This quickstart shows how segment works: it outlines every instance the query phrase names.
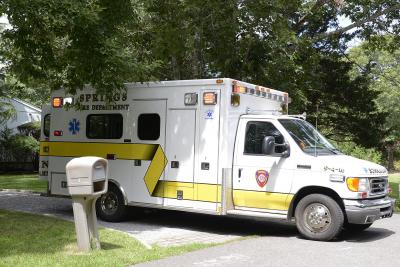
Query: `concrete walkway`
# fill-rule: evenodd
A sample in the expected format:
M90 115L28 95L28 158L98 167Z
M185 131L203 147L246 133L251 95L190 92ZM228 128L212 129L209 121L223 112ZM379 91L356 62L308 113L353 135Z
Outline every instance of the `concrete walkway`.
M225 231L223 227L215 227L206 221L213 220L218 224L221 221L215 216L210 216L171 211L159 211L145 214L143 209L131 209L132 215L126 222L116 223L110 223L99 220L99 225L128 233L149 248L154 245L163 246L176 246L195 243L221 243L234 240L245 235L246 233ZM70 199L40 196L39 194L35 194L23 192L0 191L0 209L21 211L44 215L52 216L68 220L73 221L73 213Z

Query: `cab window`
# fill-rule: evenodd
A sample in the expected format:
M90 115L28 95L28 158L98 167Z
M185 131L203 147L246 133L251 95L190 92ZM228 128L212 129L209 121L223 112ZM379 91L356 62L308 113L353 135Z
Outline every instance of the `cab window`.
M265 136L271 136L275 138L275 144L284 144L284 139L282 135L279 131L273 124L269 122L257 121L251 121L247 123L246 128L245 143L244 150L244 154L262 155L262 143ZM283 149L282 147L276 147L275 150L276 153L281 153Z
M87 138L92 139L119 139L122 137L123 127L123 116L120 114L93 114L88 116L86 122L87 123L86 132Z

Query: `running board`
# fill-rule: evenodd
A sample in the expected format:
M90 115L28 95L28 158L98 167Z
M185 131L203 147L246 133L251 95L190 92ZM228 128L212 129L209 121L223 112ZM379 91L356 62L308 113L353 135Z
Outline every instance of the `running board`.
M269 213L259 212L240 210L227 210L227 215L241 216L245 217L260 218L265 218L274 219L287 220L287 215L285 214L279 214Z

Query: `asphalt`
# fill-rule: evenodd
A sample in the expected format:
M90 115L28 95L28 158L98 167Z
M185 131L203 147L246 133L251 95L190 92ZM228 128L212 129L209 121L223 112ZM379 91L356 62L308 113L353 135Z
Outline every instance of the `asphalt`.
M132 216L125 222L117 223L98 222L103 226L126 232L149 246L155 245L168 246L180 245L188 243L219 243L232 241L221 245L135 266L282 266L400 266L400 214L395 214L392 218L376 221L372 227L361 233L354 233L344 232L335 240L331 242L318 242L306 240L300 237L295 226L290 223L280 223L234 218L230 218L173 211L155 211L139 209L131 209ZM73 221L73 214L70 199L45 197L36 194L7 192L0 192L0 209L15 210L51 216ZM251 237L244 240L239 237Z
M396 214L391 218L377 221L368 229L358 234L343 232L336 240L329 242L323 242L311 241L303 239L291 228L277 230L269 235L226 244L160 260L137 265L134 267L167 266L267 266L322 266L326 267L335 266L357 266L364 267L375 266L396 267L400 266L400 215ZM267 223L264 227L271 227Z

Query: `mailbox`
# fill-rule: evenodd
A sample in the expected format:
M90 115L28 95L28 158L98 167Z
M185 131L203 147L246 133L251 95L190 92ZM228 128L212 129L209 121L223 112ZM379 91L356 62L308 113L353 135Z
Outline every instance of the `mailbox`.
M83 157L79 158L75 158L68 162L66 166L67 182L69 194L72 196L77 195L86 195L91 196L104 194L107 190L107 177L108 167L107 160L97 157Z
M108 176L108 163L105 159L97 157L81 157L79 158L75 158L67 163L66 168L67 183L69 194L71 195L74 214L74 218L78 247L82 251L87 251L93 248L100 249L100 243L97 226L97 221L95 205L97 198L101 195L107 192Z

